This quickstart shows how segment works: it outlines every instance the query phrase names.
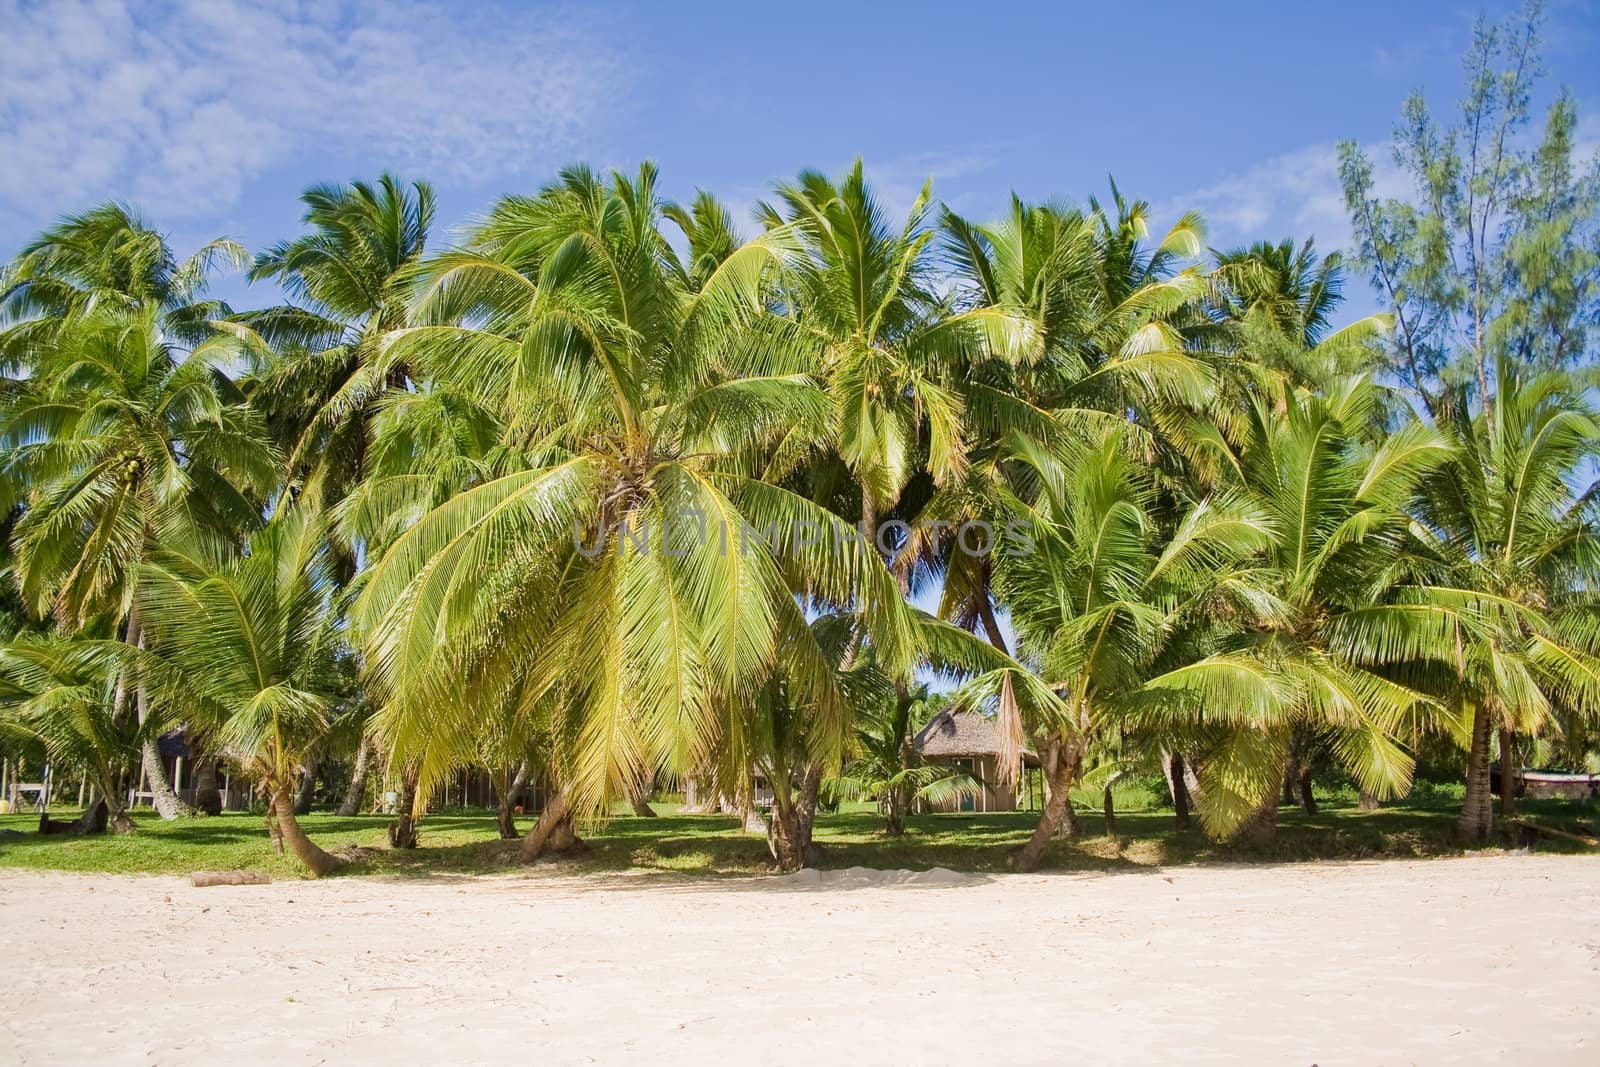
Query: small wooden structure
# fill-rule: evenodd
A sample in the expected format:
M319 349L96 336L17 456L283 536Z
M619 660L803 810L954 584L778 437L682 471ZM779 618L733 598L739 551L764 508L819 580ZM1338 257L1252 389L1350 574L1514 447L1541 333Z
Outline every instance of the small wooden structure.
M9 810L13 813L19 813L24 810L23 801L24 794L33 794L33 801L30 806L32 810L43 813L47 810L51 802L54 784L51 765L47 763L43 766L41 781L29 782L17 780L10 781L5 798L9 803ZM23 773L23 765L20 760L16 765L17 778L20 779Z
M992 720L976 712L947 709L930 721L913 739L913 746L923 762L929 764L946 764L979 780L983 785L977 795L938 804L919 803L919 810L944 811L1012 811L1019 807L1018 788L1002 788L1001 760L1003 747L997 727ZM1018 756L1019 764L1011 778L1017 783L1024 781L1026 768L1038 766L1037 757L1025 750Z

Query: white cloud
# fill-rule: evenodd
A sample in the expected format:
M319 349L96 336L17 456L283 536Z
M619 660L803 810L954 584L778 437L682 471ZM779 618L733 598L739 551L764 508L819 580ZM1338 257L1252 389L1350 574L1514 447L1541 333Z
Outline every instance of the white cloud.
M864 172L871 187L884 206L892 225L898 226L909 212L926 182L932 180L934 201L948 204L952 209L962 210L969 197L953 191L950 184L990 168L990 159L979 153L924 152L897 156L879 161L864 158Z
M0 0L0 210L37 224L51 214L111 196L130 199L166 217L195 217L236 204L245 183L271 169L308 156L369 158L442 179L464 180L542 171L559 162L621 97L621 66L606 47L580 30L521 8L522 15L476 16L468 5L337 3L291 3L268 9L238 0L181 0L155 8L113 0Z
M1315 145L1274 157L1157 206L1155 218L1170 221L1189 209L1201 212L1207 225L1207 241L1216 248L1255 241L1313 237L1324 253L1348 246L1352 233L1338 178L1336 147L1329 145ZM1394 165L1386 145L1368 148L1374 165L1374 189L1380 198L1406 194L1406 179Z

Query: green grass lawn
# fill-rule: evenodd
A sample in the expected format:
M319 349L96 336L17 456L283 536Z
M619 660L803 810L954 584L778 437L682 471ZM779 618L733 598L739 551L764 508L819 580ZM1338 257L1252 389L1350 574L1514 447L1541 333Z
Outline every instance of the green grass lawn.
M1054 844L1046 864L1057 869L1116 870L1163 864L1437 856L1461 852L1453 827L1455 798L1448 792L1423 794L1372 813L1360 813L1349 798L1330 796L1317 817L1286 809L1276 841L1266 844L1216 844L1197 831L1178 834L1170 810L1119 810L1116 840L1104 836L1101 815L1081 797L1083 835ZM186 874L199 869L253 869L288 878L299 872L290 859L273 854L260 815L235 814L165 823L148 812L139 813L135 834L84 838L36 835L36 815L0 815L0 828L23 832L0 835L0 867L102 872ZM826 867L926 868L936 866L983 872L1005 871L1008 851L1027 838L1036 817L1028 813L926 815L914 817L904 838L887 838L875 813L858 806L820 817L817 832ZM624 870L712 875L748 874L770 870L764 840L740 832L731 817L677 814L675 805L658 804L658 819L619 816L586 832L587 853L558 863L575 873ZM430 815L422 824L422 849L389 851L385 843L386 817L314 814L301 820L310 835L330 850L352 844L375 850L350 865L348 873L416 875L487 872L517 868L515 844L498 841L490 813L450 811ZM1544 825L1588 835L1600 834L1600 812L1591 803L1524 802L1520 813ZM1545 837L1534 846L1542 851L1585 851L1582 845ZM1508 836L1498 844L1520 844Z

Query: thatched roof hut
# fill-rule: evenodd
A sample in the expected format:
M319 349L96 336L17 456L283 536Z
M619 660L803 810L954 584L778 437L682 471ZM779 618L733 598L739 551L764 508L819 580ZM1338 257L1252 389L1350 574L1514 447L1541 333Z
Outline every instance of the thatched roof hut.
M915 735L913 743L917 751L924 759L940 761L956 757L998 756L1002 750L1001 740L994 721L976 712L946 709L936 716Z
M999 760L1004 748L995 722L978 712L946 709L935 717L913 737L913 746L923 761L930 763L950 763L972 774L984 783L982 794L974 799L971 807L960 805L964 810L1003 811L1016 809L1018 801L1015 790L999 788L998 783L1007 776L1000 774ZM1022 766L1038 766L1037 757L1025 749L1021 755ZM940 806L944 810L956 810L956 805Z

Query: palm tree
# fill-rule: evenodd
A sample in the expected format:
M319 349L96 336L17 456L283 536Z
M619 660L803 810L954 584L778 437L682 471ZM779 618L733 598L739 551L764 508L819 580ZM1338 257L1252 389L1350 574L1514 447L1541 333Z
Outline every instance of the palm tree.
M145 594L154 649L163 663L162 685L171 701L183 703L194 718L212 718L228 757L264 785L270 799L269 822L274 834L315 877L330 873L340 863L308 838L296 820L294 790L308 752L325 734L339 694L339 624L333 601L335 593L322 523L296 506L283 509L250 538L244 555L225 567L207 570L189 560L168 556L146 567Z
M1246 822L1253 833L1270 834L1296 729L1322 740L1365 792L1382 797L1408 788L1413 761L1399 741L1417 734L1439 710L1431 700L1390 676L1397 668L1450 661L1467 620L1456 609L1407 586L1400 568L1420 484L1451 457L1449 441L1415 419L1375 441L1372 427L1387 395L1367 377L1337 381L1324 396L1295 390L1279 397L1260 390L1249 399L1236 466L1240 484L1272 535L1262 580L1263 599L1239 652L1252 664L1275 675L1284 698L1279 708L1257 719L1219 699L1203 709L1209 722L1222 728L1199 758L1203 817L1213 832L1227 833Z
M15 260L0 273L0 353L10 365L30 366L34 351L50 344L51 335L68 321L92 313L104 316L154 314L165 336L186 344L197 344L212 333L212 324L231 313L226 304L204 297L212 271L219 266L241 267L248 259L241 245L226 239L213 240L181 263L163 236L125 205L107 203L79 216L68 217L25 247Z
M1029 317L1043 342L1037 359L982 359L968 363L955 373L975 443L965 477L936 491L919 512L921 523L895 563L910 585L923 575L943 578L940 616L985 633L1003 652L1002 607L995 600L992 556L959 551L958 539L969 522L1000 528L1012 514L1005 497L1033 500L1039 492L1035 470L1019 453L1035 447L1057 452L1115 431L1150 461L1177 468L1171 437L1191 434L1192 414L1210 401L1216 372L1189 336L1206 284L1197 267L1180 266L1200 251L1201 221L1193 214L1183 216L1155 243L1148 242L1148 204L1125 199L1113 184L1114 216L1093 199L1088 212L1056 204L1028 205L1013 196L1009 215L991 224L975 224L947 211L944 221L946 255L954 269L958 307L1009 307ZM1047 733L1032 738L1049 780L1061 760L1059 741ZM1074 825L1069 800L1065 815L1068 833Z
M131 832L134 828L123 803L123 773L137 760L141 747L173 724L169 719L150 717L142 723L119 710L116 691L120 669L113 642L94 639L94 635L72 636L24 633L0 648L0 727L19 737L38 741L56 766L79 766L100 797L86 811L81 827L95 826L94 809L100 803L105 804L107 820L97 825L103 830L108 823L114 833Z
M1342 301L1343 259L1339 251L1319 258L1310 238L1297 248L1291 239L1277 244L1259 241L1247 246L1213 253L1216 264L1213 275L1217 313L1238 321L1257 308L1265 312L1277 327L1304 348L1314 348L1330 331L1332 314Z
M798 422L814 422L828 402L818 382L802 373L760 375L740 368L759 347L788 337L791 325L767 307L768 281L797 255L792 231L780 227L732 251L697 286L660 231L655 169L645 166L632 178L571 169L537 197L502 200L465 248L430 262L414 325L393 335L389 350L443 385L491 409L528 468L475 484L434 508L375 558L356 609L372 682L384 699L377 726L399 756L421 761L420 797L427 794L458 748L444 742L520 688L551 707L550 765L561 791L530 837L529 859L542 848L542 826L568 812L597 817L661 767L680 774L705 763L720 745L749 752L731 708L752 697L780 665L818 727L812 733L813 755L836 763L849 735L845 705L795 596L861 605L885 663L909 663L909 625L893 577L838 518L796 494L751 476L749 462ZM817 537L788 537L804 527Z
M276 245L256 257L249 279L276 281L296 303L241 315L235 328L258 362L249 384L253 404L265 414L286 453L292 478L325 505L339 500L359 483L365 470L369 423L382 396L411 383L410 369L381 344L386 333L405 325L411 272L423 256L434 213L434 192L425 181L405 185L392 174L383 174L376 184L316 185L301 195L310 232Z
M906 817L918 800L938 804L978 794L984 784L947 764L922 764L917 761L912 738L948 705L949 699L932 694L926 685L919 685L900 694L890 685L857 714L854 752L841 777L832 784L839 791L877 801L885 819L885 831L892 836L904 834Z
M1492 830L1489 772L1490 735L1499 731L1502 785L1508 813L1514 788L1514 735L1537 735L1558 721L1592 719L1600 710L1600 621L1593 580L1600 557L1600 534L1596 533L1595 490L1578 482L1600 452L1600 428L1582 377L1550 371L1521 381L1510 360L1502 360L1490 410L1472 413L1464 397L1440 406L1442 429L1456 451L1451 462L1429 480L1419 527L1424 579L1437 583L1432 594L1474 610L1484 621L1442 680L1443 694L1471 720L1466 794L1459 826L1465 836L1484 841Z
M1162 661L1170 643L1190 626L1193 617L1210 614L1223 605L1236 612L1247 611L1256 591L1241 566L1267 546L1268 530L1260 515L1241 500L1226 498L1196 502L1164 538L1157 513L1158 495L1145 469L1132 463L1109 434L1100 443L1081 447L1069 462L1037 449L1030 456L1043 488L1037 504L1014 500L1012 506L1032 520L1036 544L1032 553L995 559L996 590L1009 609L1021 644L1020 653L1066 701L1065 714L1032 723L1034 734L1058 745L1062 753L1049 774L1047 800L1035 833L1012 861L1017 870L1035 869L1066 817L1069 792L1093 737L1115 726L1151 693L1197 699L1221 689L1240 707L1262 707L1274 694L1264 672L1248 669L1219 647L1197 649L1191 661L1178 664ZM1024 725L1014 702L1001 701L1000 730L1019 742Z
M164 332L156 309L132 312L92 310L63 322L48 346L38 350L27 386L6 405L0 427L9 492L27 508L15 531L16 568L24 601L36 616L53 615L61 628L76 631L103 613L116 618L128 646L139 647L142 635L136 595L140 567L162 543L193 542L217 549L259 522L259 502L274 482L277 465L255 413L246 408L219 365L226 346L215 336L185 353ZM153 741L146 738L142 763L163 817L174 817L184 809L169 786ZM148 717L147 693L141 685L134 695L140 722Z
M859 489L859 527L869 544L876 539L878 518L896 506L912 478L923 468L937 486L958 478L967 468L968 436L956 380L962 366L987 358L1015 362L1036 358L1041 340L1029 316L1004 305L981 306L953 315L933 290L931 245L937 234L928 224L932 187L925 185L900 228L895 231L866 183L859 158L839 184L812 170L776 188L776 204L759 204L758 215L774 231L793 230L803 241L805 253L782 278L781 298L797 329L795 348L807 362L799 368L824 384L831 409L826 422L797 424L780 445L768 471L781 477L805 461L837 457ZM812 493L825 494L828 483L812 470Z

